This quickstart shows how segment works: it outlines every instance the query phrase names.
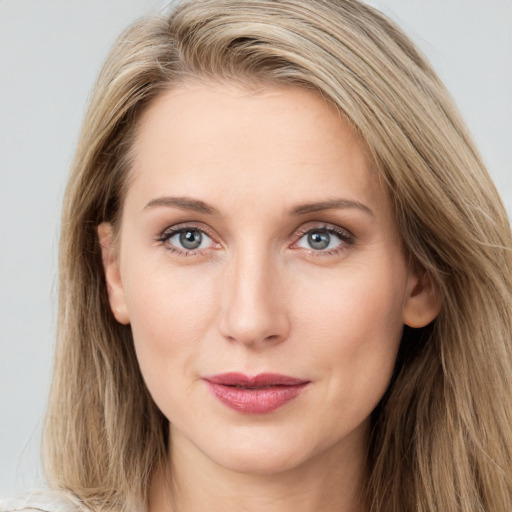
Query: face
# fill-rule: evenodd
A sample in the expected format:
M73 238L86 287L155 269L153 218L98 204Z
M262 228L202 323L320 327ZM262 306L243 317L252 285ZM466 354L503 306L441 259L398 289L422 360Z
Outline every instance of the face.
M435 317L435 309L429 302L430 287L409 267L395 223L390 198L354 132L338 113L317 94L299 88L269 86L252 93L234 85L208 84L184 87L164 93L152 103L142 117L134 149L132 176L124 206L118 248L108 251L112 233L109 224L99 226L111 307L118 321L131 324L137 356L144 379L155 402L170 422L172 445L193 457L237 471L268 473L293 468L324 455L364 451L370 414L388 387L404 325L423 326Z

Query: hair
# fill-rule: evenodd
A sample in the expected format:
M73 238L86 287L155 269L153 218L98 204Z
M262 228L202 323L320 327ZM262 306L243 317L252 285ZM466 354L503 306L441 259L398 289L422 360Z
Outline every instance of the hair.
M166 462L169 423L151 399L138 367L130 327L118 324L110 311L96 229L105 220L118 227L131 164L131 150L141 112L161 92L193 80L237 81L246 84L289 84L317 91L337 108L361 139L390 192L406 253L431 277L443 306L436 320L424 329L405 329L391 386L372 416L366 489L368 510L383 512L502 512L512 509L512 237L504 206L449 95L423 56L395 24L373 8L355 0L203 0L178 3L169 13L138 20L118 39L97 80L83 126L65 196L61 232L58 336L54 376L44 435L44 462L50 486L72 490L93 510L126 510L145 501L152 471Z

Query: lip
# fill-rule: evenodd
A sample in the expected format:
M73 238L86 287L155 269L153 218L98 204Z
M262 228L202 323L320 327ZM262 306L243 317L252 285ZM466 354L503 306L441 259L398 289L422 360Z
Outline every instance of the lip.
M210 391L219 401L238 412L246 414L267 414L283 406L295 398L309 385L310 381L284 375L271 373L263 373L253 376L248 376L241 373L232 372L203 377Z

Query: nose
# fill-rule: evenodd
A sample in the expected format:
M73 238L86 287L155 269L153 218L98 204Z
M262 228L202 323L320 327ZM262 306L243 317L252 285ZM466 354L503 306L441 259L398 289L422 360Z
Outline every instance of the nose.
M236 342L256 350L275 345L283 341L289 336L290 328L290 323L286 305L286 291L281 273L276 263L256 250L248 250L239 254L227 265L221 297L221 313L219 329L223 337L232 342Z

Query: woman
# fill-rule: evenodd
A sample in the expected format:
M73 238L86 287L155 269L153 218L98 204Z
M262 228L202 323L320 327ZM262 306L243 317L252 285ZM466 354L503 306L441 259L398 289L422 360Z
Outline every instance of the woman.
M29 508L135 509L179 511L211 510L468 511L504 512L512 508L511 235L506 213L478 155L443 86L407 38L377 11L353 1L205 0L179 4L168 17L140 20L120 38L103 68L91 100L66 195L61 243L59 342L45 437L45 461L50 487L62 490L28 503ZM50 508L40 504L43 499L60 500Z

